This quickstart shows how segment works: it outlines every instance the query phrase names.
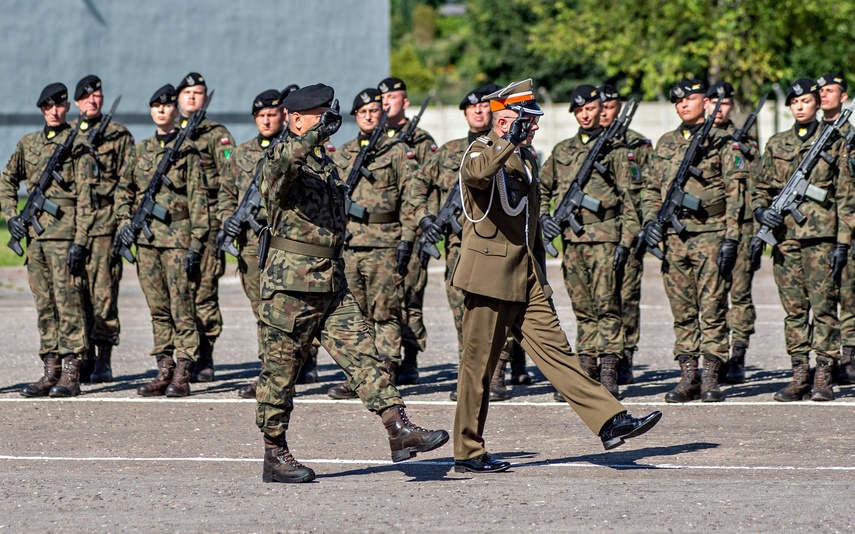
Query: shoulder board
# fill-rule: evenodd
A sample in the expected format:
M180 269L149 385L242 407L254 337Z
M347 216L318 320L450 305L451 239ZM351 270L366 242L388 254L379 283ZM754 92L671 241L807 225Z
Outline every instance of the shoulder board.
M479 143L480 142L489 146L492 145L492 140L487 136L481 136L476 139Z

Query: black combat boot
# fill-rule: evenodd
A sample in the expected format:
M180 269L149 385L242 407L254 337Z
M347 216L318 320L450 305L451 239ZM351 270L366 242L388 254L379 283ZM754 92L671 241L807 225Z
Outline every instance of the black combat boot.
M96 352L96 347L93 341L90 340L90 344L81 362L79 373L79 379L80 383L91 383L91 375L94 369L95 361L97 357Z
M580 363L582 367L588 375L590 377L595 380L599 381L599 371L597 359L594 356L579 354Z
M171 355L160 354L156 356L158 373L152 381L139 387L137 390L138 395L145 396L162 396L172 381L176 365Z
M704 359L705 360L703 377L701 384L701 402L722 402L724 399L723 394L719 386L719 373L720 369L723 365L721 360L711 355L706 355Z
M634 348L624 348L623 357L618 361L617 370L617 384L620 385L634 384L633 365Z
M514 385L530 385L532 382L531 376L526 372L526 357L525 352L519 343L515 340L513 340L510 349L510 364L511 374L510 383Z
M489 401L491 402L506 401L509 397L505 379L507 361L500 359L492 376L489 388Z
M210 382L214 380L215 372L213 358L213 353L215 338L200 335L199 352L199 356L192 369L190 376L190 382L196 383L199 382Z
M111 364L112 344L108 343L97 343L97 353L90 379L94 383L104 383L113 381Z
M293 457L288 448L285 433L275 438L264 437L265 451L262 478L264 482L293 483L311 482L315 477L315 472L311 469L302 465Z
M726 368L725 382L729 384L740 384L744 383L745 379L744 367L745 363L745 356L747 349L747 345L744 341L736 340L733 344L731 356L727 363Z
M417 453L431 451L445 444L449 439L448 433L444 430L429 430L413 425L408 418L403 406L399 405L384 410L381 417L389 436L392 461L399 462L413 458Z
M314 346L310 346L303 364L300 369L296 380L296 384L310 384L318 382L317 361L318 348Z
M814 376L813 387L811 393L810 400L815 401L830 401L834 400L834 395L832 381L832 373L834 362L823 358L817 358L817 363Z
M617 371L618 359L617 355L611 354L603 355L600 359L600 382L617 400L619 397L619 390L617 382Z
M842 385L851 384L855 384L855 346L843 346L842 355L838 369L837 378L837 383Z
M44 368L44 374L37 382L24 386L20 392L21 395L27 397L40 397L47 396L51 388L59 382L62 370L61 361L57 355L51 353L42 357Z
M190 395L190 379L191 369L195 363L191 360L183 359L178 359L171 383L169 385L164 392L167 397L185 397Z
M791 382L783 389L775 393L774 400L782 402L788 402L799 401L808 396L810 391L809 370L809 364L800 360L792 359L793 371L793 376Z
M698 371L698 358L691 355L684 354L677 357L681 368L681 380L675 387L665 395L665 401L671 403L682 403L699 399L701 395L701 380Z
M62 360L62 371L60 381L49 390L49 397L71 397L80 395L80 390L79 373L82 360L78 358L76 354L66 354Z
M419 376L417 356L420 349L418 346L414 346L408 343L403 343L404 356L401 365L397 370L394 383L397 385L414 385L419 383Z

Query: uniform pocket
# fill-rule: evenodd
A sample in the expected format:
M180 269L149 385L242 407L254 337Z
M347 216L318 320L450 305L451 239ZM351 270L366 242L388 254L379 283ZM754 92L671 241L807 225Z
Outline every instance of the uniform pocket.
M304 306L303 302L289 294L281 291L278 291L268 296L262 295L262 301L258 309L260 320L266 324L288 333L293 332L296 320Z
M467 249L477 252L485 256L489 256L506 257L508 247L507 243L498 242L481 238L477 236L471 236L467 241Z

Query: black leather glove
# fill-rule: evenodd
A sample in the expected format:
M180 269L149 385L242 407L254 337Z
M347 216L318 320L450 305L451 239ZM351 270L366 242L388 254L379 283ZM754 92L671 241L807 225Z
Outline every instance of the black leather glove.
M731 239L724 239L720 247L716 260L716 264L722 277L726 277L730 275L735 265L736 261L739 244L738 241Z
M657 221L651 221L644 226L644 237L646 245L650 248L656 248L663 239L664 237L664 233L662 225Z
M20 216L15 216L10 218L7 224L9 230L12 237L19 241L25 238L27 234L26 227L23 222L20 218Z
M526 118L524 114L520 114L511 125L508 132L501 137L508 141L513 145L516 146L520 144L528 137L531 126L530 119Z
M402 276L406 276L408 273L408 264L412 255L413 249L413 243L406 241L400 241L396 247L395 251L396 267L396 272Z
M556 237L562 233L561 227L557 221L554 218L547 214L548 215L543 215L540 219L541 226L543 230L544 237L549 241L551 241Z
M226 238L226 234L224 229L220 229L217 233L215 237L215 246L218 251L222 249L222 248L225 243Z
M73 242L68 249L66 262L72 274L77 275L81 273L85 267L86 257L88 252L86 248Z
M120 242L126 247L130 247L134 242L134 236L132 231L129 225L126 225L120 229L117 235Z
M342 118L340 112L340 108L338 99L336 99L330 108L321 115L320 120L324 134L323 137L328 138L335 134L338 131L342 124Z
M843 271L847 264L850 247L848 244L841 243L837 243L831 257L831 267L832 277L836 280L840 280Z
M442 230L436 222L436 217L433 215L427 215L418 223L427 241L433 244L438 243L442 238Z
M784 223L784 216L776 211L769 208L757 208L754 213L756 220L762 224L772 229L779 227Z
M183 264L183 268L189 277L195 277L199 272L202 257L201 253L191 249L189 249L186 254Z
M623 270L629 258L630 254L630 250L627 246L619 245L615 249L612 266L614 271L619 272Z
M241 231L241 224L236 220L234 216L230 216L225 220L223 227L228 234L232 236L238 236Z

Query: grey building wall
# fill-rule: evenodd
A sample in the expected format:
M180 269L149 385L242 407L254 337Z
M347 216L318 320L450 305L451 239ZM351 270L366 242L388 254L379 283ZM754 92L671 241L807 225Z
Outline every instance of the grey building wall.
M253 97L267 88L281 89L292 82L301 86L321 82L334 86L347 120L333 141L338 145L355 136L356 128L348 113L353 97L364 87L375 85L388 74L389 0L43 0L1 0L0 21L0 160L4 165L19 139L25 134L44 125L35 103L42 87L57 80L66 84L72 94L78 80L90 72L103 78L106 109L120 93L123 99L115 117L139 139L152 135L155 129L149 118L148 99L157 88L166 83L176 84L189 71L199 71L216 92L207 115L225 124L240 143L257 134L249 111ZM77 111L73 104L69 119L76 117Z

